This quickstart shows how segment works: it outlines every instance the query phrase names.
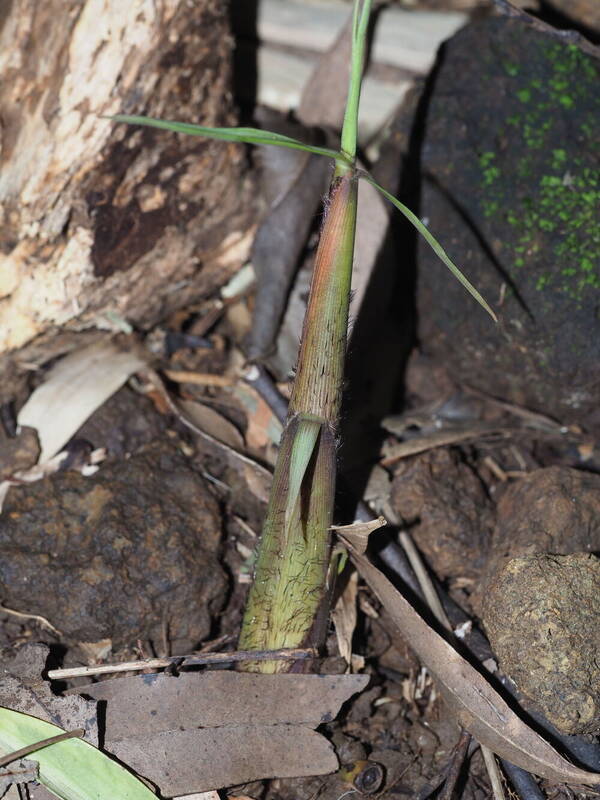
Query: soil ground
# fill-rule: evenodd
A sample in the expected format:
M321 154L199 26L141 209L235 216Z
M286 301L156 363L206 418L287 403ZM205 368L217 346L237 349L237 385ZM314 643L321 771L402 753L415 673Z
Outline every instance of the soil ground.
M231 297L218 294L166 317L159 326L124 339L123 350L144 344L153 373L142 371L102 404L68 442L69 457L54 475L10 487L0 522L1 568L0 646L5 661L27 641L50 644L52 667L235 648L281 424L276 407L248 376L243 356L254 310L254 285L250 284ZM600 461L594 412L585 403L564 419L553 413L558 404L536 397L535 408L513 396L502 396L473 384L471 366L461 370L458 356L451 364L432 334L417 335L433 296L415 291L418 250L401 223L392 226L383 253L394 247L406 254L404 276L394 278L385 300L368 298L352 338L339 460L345 486L339 492L338 521L349 522L360 498L393 522L380 541L396 543L397 527L409 532L442 591L466 612L479 632L486 632L486 595L509 559L549 553L564 556L600 552ZM347 704L338 720L323 727L348 772L332 776L260 782L229 790L228 794L264 800L337 800L349 792L368 794L375 764L384 771L378 797L425 798L439 793L439 779L452 759L461 733L427 673L368 588L359 582L356 604L360 612L350 645L358 666L372 677L369 689ZM428 126L421 114L434 86L429 82L406 100L381 151L381 158L402 163L443 120ZM470 800L489 798L491 790L480 750L471 747L460 769L454 796ZM14 408L3 406L5 475L31 467L37 458L36 444L14 436ZM592 744L599 731L598 675L590 673L580 690L594 704L587 725L568 730ZM399 180L401 197L414 207L421 195L420 163L406 165ZM328 635L323 672L345 671L332 626ZM554 696L528 699L549 718L560 719ZM572 799L573 789L540 782L544 797ZM90 452L108 450L96 473L86 475ZM285 404L288 382L265 384ZM302 254L303 270L310 270L314 235ZM373 274L391 274L395 268L383 256ZM518 651L522 670L528 656L538 663L530 645ZM454 236L454 220L436 236ZM457 3L432 2L422 7L456 7ZM166 393L179 405L180 416L165 399ZM181 421L191 418L200 435ZM576 786L576 796L592 796ZM506 385L492 376L490 386ZM151 376L162 376L162 388Z

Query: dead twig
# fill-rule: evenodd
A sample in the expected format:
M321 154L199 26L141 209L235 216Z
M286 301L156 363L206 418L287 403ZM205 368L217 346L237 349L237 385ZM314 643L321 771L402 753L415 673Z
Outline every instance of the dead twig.
M492 789L494 800L505 800L501 777L494 753L487 747L481 744L481 750L490 781Z
M503 426L496 423L492 424L483 422L471 424L467 427L448 429L414 437L410 439L390 445L384 450L384 457L380 462L382 466L387 467L408 456L417 454L434 448L476 440L491 439L495 440L509 437L523 431L523 427L511 426Z
M452 626L444 609L434 586L429 576L418 551L409 533L404 529L399 532L399 538L410 565L417 579L426 601L435 617L449 630L452 631Z
M224 387L233 385L236 381L232 378L227 376L209 373L203 373L188 371L164 370L164 375L170 380L177 383L185 383L203 386L213 386Z
M82 728L67 732L33 743L1 757L0 758L0 768L14 761L24 757L41 749L65 740L72 738L80 738L84 736L85 730Z
M527 408L498 398L470 386L463 386L465 392L495 407L523 420L528 428L547 432L563 434L569 430L557 420L547 415L531 410Z
M63 634L44 617L39 615L21 612L11 609L5 606L0 602L0 613L4 613L17 618L36 621L41 626L47 629L59 637Z
M460 737L453 751L446 777L443 790L439 796L439 800L451 800L457 782L471 742L471 736L469 732L463 729L461 732Z
M314 658L318 655L315 649L310 648L286 649L255 651L234 651L223 653L210 653L158 658L151 658L130 662L49 670L48 677L52 680L59 680L104 674L144 670L150 668L154 669L174 666L181 667L185 666L218 664L247 661L282 660L298 660Z

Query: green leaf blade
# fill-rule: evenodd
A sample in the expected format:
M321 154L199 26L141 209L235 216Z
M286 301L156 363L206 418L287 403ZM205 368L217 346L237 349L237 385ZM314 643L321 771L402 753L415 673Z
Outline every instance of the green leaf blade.
M299 416L298 426L295 434L290 461L288 494L285 515L286 527L290 524L299 503L302 485L307 468L314 451L323 422Z
M456 278L493 319L497 323L498 319L496 314L482 296L453 262L439 243L417 216L406 206L382 187L367 173L361 171L360 176L373 186L406 217L422 236L440 259Z
M90 744L80 739L73 738L45 747L27 757L39 763L39 781L50 791L62 800L156 800L156 795L131 773L115 761ZM60 728L45 721L14 710L0 707L0 748L6 755L23 747L65 732Z
M337 160L343 157L339 152L331 149L306 144L287 136L273 132L249 127L236 127L226 128L208 127L187 123L164 120L132 115L115 115L108 118L115 122L151 127L178 133L204 137L217 140L248 144L279 146L319 155Z

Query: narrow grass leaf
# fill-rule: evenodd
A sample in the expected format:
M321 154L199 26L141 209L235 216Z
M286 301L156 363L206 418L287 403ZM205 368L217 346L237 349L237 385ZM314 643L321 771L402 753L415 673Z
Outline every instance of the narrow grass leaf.
M108 118L116 122L139 125L161 129L173 132L205 137L218 140L257 145L271 145L289 148L311 153L339 160L344 158L337 151L326 148L306 144L287 136L273 132L249 127L215 128L186 123L164 120L132 115L116 115Z
M486 301L452 261L440 244L416 215L406 206L377 183L374 180L368 173L361 172L360 176L382 193L384 197L394 205L414 226L427 242L436 254L452 273L455 277L488 313L496 323L498 321L497 316Z
M29 758L39 763L39 781L51 792L63 800L151 800L156 800L156 795L139 780L118 763L82 739L72 738L53 744L35 752ZM29 745L64 732L61 728L32 716L6 708L0 708L0 749L7 754Z
M285 515L286 527L290 524L297 506L299 503L302 484L307 468L314 451L321 425L318 421L300 417L298 427L295 434L290 461L288 491Z

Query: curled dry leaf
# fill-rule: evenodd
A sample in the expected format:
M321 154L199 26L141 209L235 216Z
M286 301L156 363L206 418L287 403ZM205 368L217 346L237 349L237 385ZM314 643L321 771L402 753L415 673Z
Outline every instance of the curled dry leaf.
M265 451L279 444L283 427L269 406L257 391L247 383L239 383L234 389L234 394L243 406L247 416L246 440L249 451L265 455Z
M370 534L374 531L386 525L387 521L382 515L377 518L367 522L358 521L349 525L339 526L331 526L331 529L351 543L356 550L363 555L366 551Z
M346 539L351 558L361 574L393 619L399 631L440 685L445 699L454 711L460 725L466 729L480 742L499 756L522 768L552 781L593 785L600 785L600 774L579 769L565 759L514 712L483 676L470 664L441 636L428 625L401 594L373 564Z

